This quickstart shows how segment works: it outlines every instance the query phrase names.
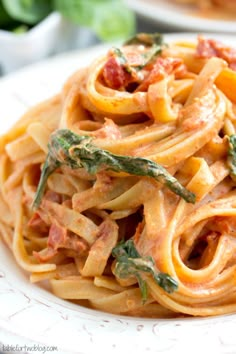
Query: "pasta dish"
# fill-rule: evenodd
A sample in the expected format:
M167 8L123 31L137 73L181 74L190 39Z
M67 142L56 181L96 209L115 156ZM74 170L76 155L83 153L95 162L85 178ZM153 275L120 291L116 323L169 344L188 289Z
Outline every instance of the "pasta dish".
M196 316L211 316L236 312L236 110L236 50L218 41L200 36L193 43L181 41L167 45L161 35L140 33L120 47L113 47L86 67L80 69L67 79L60 93L30 109L7 133L1 136L0 181L0 233L19 266L29 274L31 283L47 282L56 296L90 308L122 315L161 318L171 318L185 315Z

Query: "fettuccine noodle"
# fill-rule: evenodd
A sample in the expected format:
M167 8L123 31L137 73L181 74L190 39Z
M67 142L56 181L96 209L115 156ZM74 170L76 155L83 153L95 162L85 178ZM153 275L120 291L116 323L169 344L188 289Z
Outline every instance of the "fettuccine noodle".
M234 177L229 162L229 137L234 136L236 127L235 105L236 101L236 56L234 50L215 41L199 37L197 43L180 42L162 46L161 50L145 63L153 46L140 43L127 44L118 50L113 48L86 68L82 68L70 77L59 94L31 109L1 138L0 181L0 234L12 252L19 266L30 274L30 282L48 281L54 294L61 298L74 301L79 304L111 313L142 317L169 318L182 315L207 316L236 312L236 194ZM36 209L32 207L44 162L49 149L48 144L51 134L59 129L66 129L80 136L89 136L96 147L116 155L145 158L162 166L196 197L196 203L186 201L161 183L150 177L103 169L94 174L83 168L72 168L65 164L60 165L49 177L40 203ZM168 274L177 284L175 291L168 291L156 281L151 271L132 272L127 262L126 277L118 273L116 265L119 260L114 256L114 248L121 243L131 239L138 254L137 259L151 259L156 273ZM145 283L147 292L145 300L141 290Z

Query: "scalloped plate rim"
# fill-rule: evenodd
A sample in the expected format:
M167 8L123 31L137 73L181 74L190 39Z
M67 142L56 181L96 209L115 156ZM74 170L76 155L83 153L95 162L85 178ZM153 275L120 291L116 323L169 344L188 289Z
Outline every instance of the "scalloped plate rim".
M146 0L127 0L127 4L138 14L143 17L150 19L158 24L164 25L171 30L172 29L180 29L184 31L218 32L230 34L234 34L236 31L236 17L235 21L231 20L221 20L209 19L203 18L199 16L194 16L186 12L186 8L183 4L183 7L168 3L163 0L156 0L156 5L154 1L150 2Z

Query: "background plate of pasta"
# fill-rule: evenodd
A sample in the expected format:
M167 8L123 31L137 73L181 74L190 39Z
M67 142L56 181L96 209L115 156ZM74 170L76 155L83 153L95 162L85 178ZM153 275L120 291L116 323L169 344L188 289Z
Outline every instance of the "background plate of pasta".
M141 16L143 16L156 22L159 26L162 25L168 32L175 29L186 31L198 31L228 33L235 33L236 29L236 4L235 0L128 0L127 2L131 8L137 12Z
M207 352L222 353L234 352L236 347L235 331L236 319L236 188L236 54L233 37L202 35L180 35L138 34L123 45L108 47L101 46L61 56L33 66L2 79L0 83L1 106L0 171L0 341L3 351L10 350L10 345L21 347L21 352L32 352L32 345L38 345L49 351L77 353L127 353L134 350L138 353L188 353L191 346L191 353Z

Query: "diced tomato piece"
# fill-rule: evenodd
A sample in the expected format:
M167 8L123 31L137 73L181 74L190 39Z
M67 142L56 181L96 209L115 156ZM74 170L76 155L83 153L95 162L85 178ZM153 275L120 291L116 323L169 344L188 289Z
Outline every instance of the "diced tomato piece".
M114 56L111 56L107 61L103 69L103 77L107 86L114 89L118 89L125 86L125 74L124 70L117 60Z
M224 59L229 65L229 66L232 70L236 70L236 49L221 43L222 42L212 39L207 39L199 35L198 39L198 43L196 49L196 53L197 57L201 58L205 58L218 57Z
M56 203L60 204L61 202L61 195L53 191L50 190L46 192L44 197L45 199L50 201Z
M57 223L53 223L50 228L49 233L48 242L48 246L52 248L53 249L57 249L65 243L67 236L67 229Z
M150 71L144 80L138 87L135 91L146 91L149 86L150 85L159 81L163 79L166 75L175 74L176 77L179 78L185 73L186 73L186 67L184 64L182 59L178 58L166 58L158 57L155 63Z
M73 250L77 252L77 253L81 255L81 254L85 253L88 249L88 244L84 240L80 238L76 235L69 235L66 240L63 247L67 249Z
M42 219L39 214L40 213L35 212L32 216L31 218L28 222L28 227L32 228L36 231L40 233L46 233L48 231L48 227L47 225Z
M39 262L40 263L48 262L51 259L58 253L58 251L50 247L49 247L39 252L33 251L33 255Z

